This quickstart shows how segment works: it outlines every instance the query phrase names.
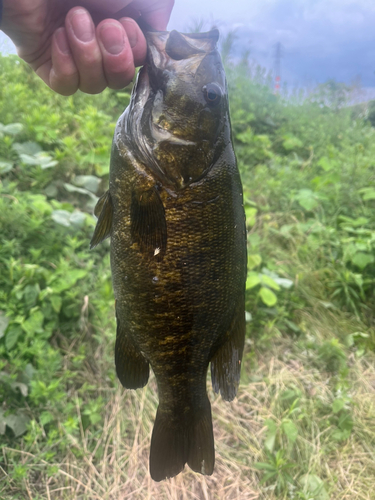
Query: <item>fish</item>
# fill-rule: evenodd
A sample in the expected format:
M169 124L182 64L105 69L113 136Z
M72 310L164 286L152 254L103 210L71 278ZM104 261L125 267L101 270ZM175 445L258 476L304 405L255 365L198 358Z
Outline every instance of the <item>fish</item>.
M239 384L245 334L246 230L242 186L232 140L226 76L217 46L219 32L215 29L205 33L184 34L175 30L162 32L150 31L146 33L148 51L145 65L140 69L128 106L117 122L112 145L108 191L100 198L94 212L98 219L91 242L91 249L110 236L110 254L117 326L115 349L115 365L118 378L126 389L137 389L147 385L151 365L156 379L159 401L151 439L149 467L152 480L159 481L176 476L188 465L195 472L210 476L214 471L215 453L211 409L206 387L207 372L210 364L213 390L227 401L234 400Z

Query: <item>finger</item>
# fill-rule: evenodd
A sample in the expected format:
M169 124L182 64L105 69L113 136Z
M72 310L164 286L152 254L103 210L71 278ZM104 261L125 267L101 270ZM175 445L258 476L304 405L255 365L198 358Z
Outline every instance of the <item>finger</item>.
M66 33L65 28L60 28L54 32L52 40L52 63L49 78L49 86L55 91L66 96L74 94L78 90L79 84L79 73L74 61L72 53L70 49Z
M123 25L119 22L113 19L106 19L99 24L96 29L96 35L98 40L102 55L103 66L106 79L109 87L115 89L119 89L124 87L130 83L134 76L135 70L132 50Z
M101 51L96 36L95 26L90 15L87 10L81 7L77 7L70 10L66 17L65 25L68 42L79 74L79 89L86 93L93 94L99 93L106 88L107 84L103 68Z
M133 19L127 18L120 18L119 21L125 29L133 55L134 64L136 67L144 64L147 52L147 43L145 38L141 30L138 25Z

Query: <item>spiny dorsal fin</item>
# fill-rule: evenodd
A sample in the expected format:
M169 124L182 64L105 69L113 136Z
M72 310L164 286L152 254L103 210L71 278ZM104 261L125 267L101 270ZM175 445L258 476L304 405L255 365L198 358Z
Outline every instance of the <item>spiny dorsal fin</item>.
M90 243L90 249L95 247L105 239L110 236L112 225L113 213L113 209L112 202L110 194L108 190L105 194L100 197L94 209L94 213L98 218L97 224L95 229L94 234Z
M131 235L134 242L138 243L141 252L150 259L154 259L158 261L162 260L165 254L167 245L167 228L164 207L157 190L154 187L148 190L135 190L132 195L131 210Z

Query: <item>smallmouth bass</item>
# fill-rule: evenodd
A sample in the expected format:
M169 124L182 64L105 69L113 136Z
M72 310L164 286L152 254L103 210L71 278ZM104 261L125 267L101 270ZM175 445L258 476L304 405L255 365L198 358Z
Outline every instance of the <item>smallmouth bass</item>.
M111 236L111 265L116 307L117 328L115 361L118 378L125 388L136 389L147 384L150 364L157 380L159 402L150 447L150 474L156 482L177 475L187 463L194 471L209 475L213 473L215 457L211 410L206 390L207 371L210 362L213 389L229 402L234 398L238 389L245 330L246 233L241 182L232 143L226 78L220 56L216 48L219 32L214 30L207 33L183 34L176 32L147 32L148 52L146 65L140 70L129 105L117 123L112 147L109 189L99 200L95 210L98 221L91 243L92 247Z

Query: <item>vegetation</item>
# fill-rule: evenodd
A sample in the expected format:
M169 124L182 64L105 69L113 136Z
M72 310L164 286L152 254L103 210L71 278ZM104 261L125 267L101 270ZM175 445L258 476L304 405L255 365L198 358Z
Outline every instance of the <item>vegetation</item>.
M318 87L309 95L274 96L262 68L227 63L234 140L243 181L248 228L247 337L241 387L236 401L228 405L208 389L212 404L217 453L216 473L208 478L189 472L159 484L151 482L148 472L149 440L157 402L154 378L143 391L123 391L115 376L113 358L115 325L107 243L89 253L88 244L95 222L91 212L98 196L106 189L111 141L115 122L130 98L128 92L107 91L98 96L59 97L47 89L26 66L13 57L0 57L0 446L0 497L6 499L188 499L374 499L375 391L375 129L371 127L372 111L344 106L351 90L333 81Z

